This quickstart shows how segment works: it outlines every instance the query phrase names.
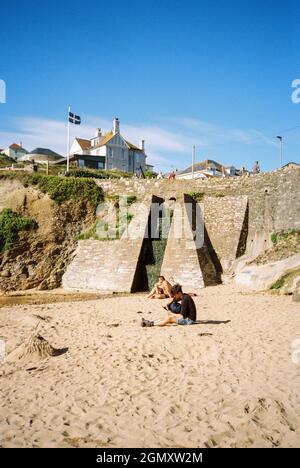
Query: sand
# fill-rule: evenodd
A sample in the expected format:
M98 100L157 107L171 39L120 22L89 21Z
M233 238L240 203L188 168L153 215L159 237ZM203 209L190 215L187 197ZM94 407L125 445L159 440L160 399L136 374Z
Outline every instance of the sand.
M230 285L201 289L196 301L199 319L208 322L187 327L173 325L165 328L140 328L141 309L145 318L157 319L165 315L162 305L164 301L146 299L144 295L113 297L87 301L5 307L0 310L0 339L5 340L7 357L0 367L0 446L5 447L272 447L300 447L300 364L292 361L292 343L300 334L300 306L289 297L258 294ZM37 334L45 339L44 349L63 350L57 355L32 352L28 345Z

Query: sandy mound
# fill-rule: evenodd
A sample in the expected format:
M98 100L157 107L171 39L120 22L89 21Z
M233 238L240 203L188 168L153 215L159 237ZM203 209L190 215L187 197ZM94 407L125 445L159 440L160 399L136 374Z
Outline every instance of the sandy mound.
M19 362L17 361L28 362L37 361L45 359L49 357L58 356L64 353L68 349L57 349L51 346L48 341L41 336L42 335L36 334L38 335L32 335L29 340L25 343L21 345L8 356L7 361L10 362Z

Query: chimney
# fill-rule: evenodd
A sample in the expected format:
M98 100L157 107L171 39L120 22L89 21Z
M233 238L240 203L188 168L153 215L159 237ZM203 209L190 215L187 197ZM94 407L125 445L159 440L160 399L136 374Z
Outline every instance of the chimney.
M22 149L22 142L20 142L20 146Z
M96 139L97 137L101 137L102 135L102 133L101 128L97 128L95 134Z
M144 153L145 149L145 140L141 140L140 142L140 146L139 144L141 151L143 151Z
M113 134L115 135L120 133L120 122L118 118L116 117L113 121Z

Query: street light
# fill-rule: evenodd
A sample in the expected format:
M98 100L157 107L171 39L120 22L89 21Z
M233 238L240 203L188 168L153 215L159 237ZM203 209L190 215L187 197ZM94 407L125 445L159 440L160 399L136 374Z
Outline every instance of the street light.
M280 136L275 137L280 141L280 165L282 168L283 162L283 138L284 137Z
M192 150L192 179L194 179L194 173L195 157L195 145L193 145Z

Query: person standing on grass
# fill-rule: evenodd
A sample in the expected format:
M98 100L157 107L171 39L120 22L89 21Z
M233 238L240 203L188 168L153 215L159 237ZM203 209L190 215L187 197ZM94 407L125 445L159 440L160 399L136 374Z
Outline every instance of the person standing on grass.
M259 174L260 172L260 168L259 161L256 161L254 165L252 170L253 174Z
M161 327L172 324L185 325L192 325L196 320L196 307L193 299L189 295L182 292L182 288L180 284L175 284L171 289L171 294L173 298L173 302L177 303L181 302L180 312L175 312L175 313L168 309L168 317L165 319L157 322L146 320L142 317L141 327L148 327L157 326ZM172 304L170 302L169 306Z

